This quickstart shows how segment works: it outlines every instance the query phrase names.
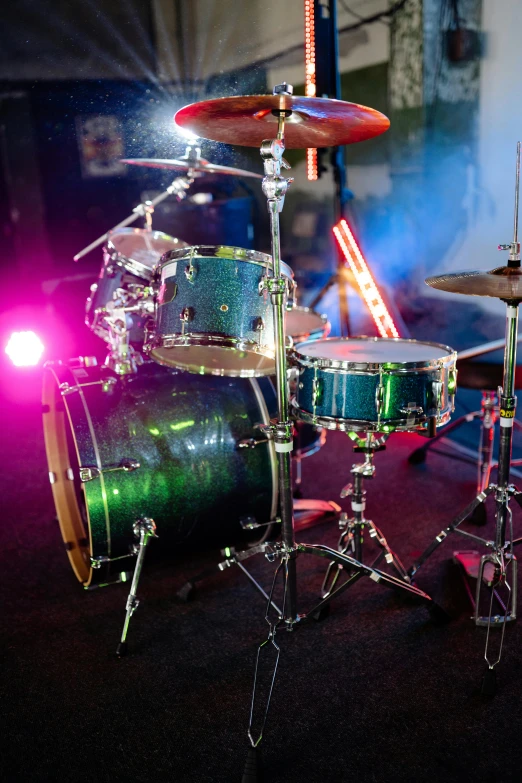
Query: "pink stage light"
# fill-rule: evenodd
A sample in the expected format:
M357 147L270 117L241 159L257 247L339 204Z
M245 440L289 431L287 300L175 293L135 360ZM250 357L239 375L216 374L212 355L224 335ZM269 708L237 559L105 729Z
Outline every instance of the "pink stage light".
M350 268L360 289L360 293L366 304L372 316L381 337L399 337L399 332L385 304L370 270L357 244L352 232L345 219L341 219L337 225L332 229L346 261L345 265Z
M44 351L44 345L36 333L32 331L21 331L12 333L5 348L5 352L9 357L14 365L18 367L26 367L38 365Z

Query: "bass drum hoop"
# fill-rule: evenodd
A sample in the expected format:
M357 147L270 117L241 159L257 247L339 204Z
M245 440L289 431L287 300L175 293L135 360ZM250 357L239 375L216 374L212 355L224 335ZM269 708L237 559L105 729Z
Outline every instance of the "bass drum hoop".
M85 502L88 530L86 532L74 483L68 476L73 469L67 432L68 426L74 444L76 464L80 466L80 460L77 442L66 402L60 391L60 380L52 367L48 366L44 369L42 398L43 408L43 425L45 445L53 496L59 524L69 561L78 580L87 588L90 584L93 572L90 560L93 549L88 504Z

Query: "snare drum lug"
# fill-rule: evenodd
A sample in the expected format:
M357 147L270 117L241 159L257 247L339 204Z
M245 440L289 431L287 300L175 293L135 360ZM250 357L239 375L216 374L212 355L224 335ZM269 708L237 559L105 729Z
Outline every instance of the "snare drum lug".
M375 404L377 416L380 417L382 412L384 396L385 386L380 382L376 388L375 395Z
M441 410L443 406L442 404L443 392L443 385L441 381L432 381L432 392L435 402L437 411Z
M254 319L254 331L262 332L265 328L265 323L263 318L262 317L258 317Z
M323 389L322 388L322 383L320 378L314 377L312 383L312 403L314 407L318 405L321 401Z
M52 472L47 473L49 477L49 481L51 485L55 484L57 479L56 473Z

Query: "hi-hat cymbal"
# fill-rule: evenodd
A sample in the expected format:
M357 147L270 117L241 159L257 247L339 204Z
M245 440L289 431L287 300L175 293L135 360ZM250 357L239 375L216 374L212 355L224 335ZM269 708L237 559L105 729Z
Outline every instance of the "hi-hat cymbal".
M170 170L187 171L191 170L200 173L209 175L214 174L241 177L250 177L262 179L262 175L245 170L211 163L203 158L199 158L191 160L190 158L170 159L136 158L138 159L122 159L120 162L131 165Z
M467 271L429 277L424 281L431 287L440 290L474 296L488 296L503 299L522 300L522 268L503 266L486 272L480 271Z
M175 114L175 123L201 137L234 145L259 147L264 139L276 138L277 130L277 118L272 111L292 112L285 119L284 135L286 148L320 148L354 143L374 137L386 131L390 124L388 117L373 109L357 104L332 99L282 95L237 96L203 101L185 106Z

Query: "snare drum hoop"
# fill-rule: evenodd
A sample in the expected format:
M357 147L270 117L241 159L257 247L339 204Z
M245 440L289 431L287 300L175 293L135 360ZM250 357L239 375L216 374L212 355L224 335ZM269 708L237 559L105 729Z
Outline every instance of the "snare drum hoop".
M421 417L413 424L407 424L407 418L393 420L377 421L337 418L327 416L315 415L299 407L296 402L295 398L292 398L292 404L296 411L296 415L298 419L310 424L330 430L336 430L346 432L354 431L367 432L415 432L422 428L421 425L427 421L426 415ZM436 423L437 427L444 425L450 420L452 411L451 408L437 416Z
M170 262L182 260L204 259L213 258L227 260L236 260L261 266L268 270L272 271L273 268L272 257L268 254L257 251L231 246L217 245L219 246L189 246L168 251L164 254L155 269L156 275L160 277L163 269L167 267ZM292 282L294 276L292 270L285 262L280 261L281 273ZM257 288L255 293L258 293Z
M381 372L396 374L405 373L413 371L437 369L456 363L457 353L449 346L433 342L402 338L387 338L358 336L347 338L351 341L356 340L363 342L398 343L412 343L439 348L446 353L440 357L424 361L406 362L377 362L351 361L332 359L316 356L311 356L298 350L309 343L316 345L317 341L307 341L303 343L299 343L294 346L294 357L299 364L304 367L315 367L328 372L332 372L364 374L377 374ZM340 337L324 338L320 343L341 342Z
M148 231L147 229L127 228L122 228L109 232L107 244L105 250L111 262L124 269L135 276L139 277L149 282L151 281L154 269L162 258L161 254L154 266L149 266L126 255L119 251L113 243L113 238L120 235L128 236L133 235L137 235L141 236L146 234L154 240L163 240L179 246L179 249L184 249L189 245L182 240L173 237L165 233L157 231ZM178 248L173 248L173 250L168 252L176 252Z
M331 325L326 314L319 313L311 308L297 305L295 305L287 312L293 312L297 311L302 313L315 315L320 318L322 326L314 329L308 333L304 333L296 335L287 334L287 336L291 337L294 344L296 344L313 341L320 339L322 340L326 339L331 330Z

